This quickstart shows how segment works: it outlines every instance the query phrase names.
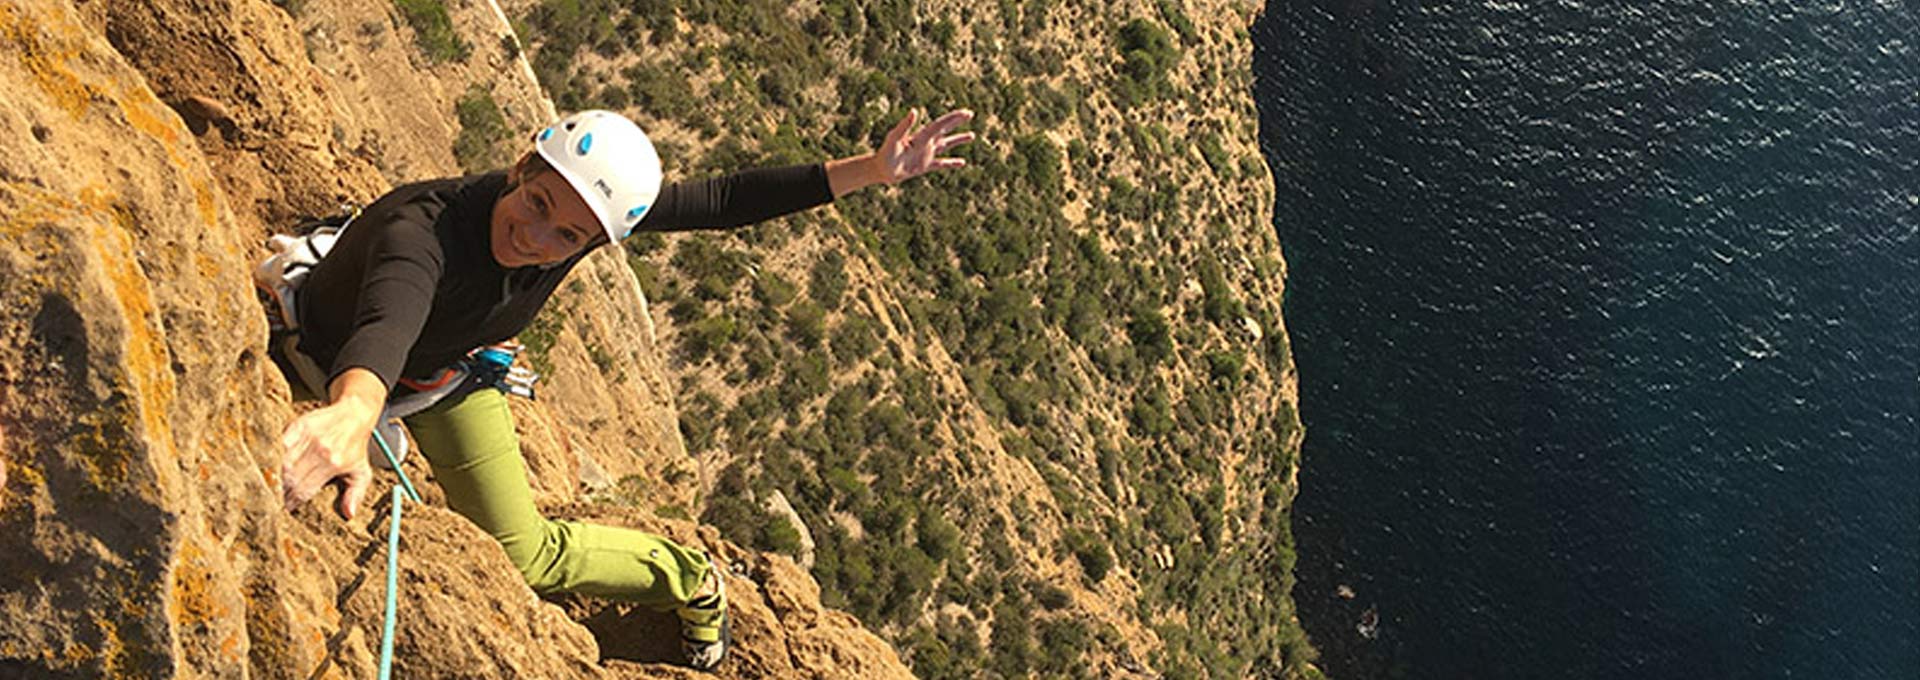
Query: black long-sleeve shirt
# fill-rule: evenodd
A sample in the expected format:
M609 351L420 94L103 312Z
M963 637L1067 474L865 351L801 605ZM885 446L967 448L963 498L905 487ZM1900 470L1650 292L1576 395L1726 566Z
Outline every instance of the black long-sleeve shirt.
M300 350L328 370L328 382L349 368L362 367L374 372L390 390L400 377L426 379L479 346L504 341L522 332L585 252L548 267L504 268L492 258L489 241L492 206L507 188L505 172L423 182L397 187L367 207L344 233L296 294L301 331ZM708 180L666 185L635 231L669 231L742 226L811 208L833 200L823 164L751 170Z

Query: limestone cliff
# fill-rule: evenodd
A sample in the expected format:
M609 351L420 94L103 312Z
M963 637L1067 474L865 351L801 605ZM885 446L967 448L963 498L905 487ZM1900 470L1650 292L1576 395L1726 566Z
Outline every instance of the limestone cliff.
M386 501L350 524L329 514L325 498L291 516L280 509L273 438L292 415L286 384L263 354L266 331L247 274L265 236L301 216L371 199L395 181L455 173L453 101L472 82L489 82L528 115L543 108L538 88L507 63L436 67L403 41L357 50L361 65L329 62L328 36L372 37L405 31L392 4L306 4L298 21L284 8L256 1L0 0L0 245L0 419L7 475L0 496L0 677L373 677L381 617ZM615 253L585 266L565 303L600 311L574 317L548 350L553 370L541 402L515 404L540 499L558 513L602 516L710 546L732 565L740 646L723 677L907 676L891 648L847 615L821 607L816 584L789 560L727 545L712 529L625 508L693 503L695 473L676 431L673 403L631 273ZM668 665L677 628L663 618L591 602L542 602L527 589L490 539L445 508L427 483L428 503L407 508L396 670L403 677L691 677ZM466 30L505 30L491 12L472 6L459 14ZM618 359L612 375L594 375L591 353ZM417 461L409 464L415 479L431 479Z

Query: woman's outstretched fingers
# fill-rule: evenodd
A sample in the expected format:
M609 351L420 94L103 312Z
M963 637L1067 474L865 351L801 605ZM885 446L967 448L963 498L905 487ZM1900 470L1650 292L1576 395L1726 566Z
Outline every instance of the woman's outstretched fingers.
M930 136L944 135L960 125L964 124L972 119L974 114L968 109L957 109L944 114L927 126L926 134Z
M918 109L911 109L889 132L885 140L885 145L890 149L897 146L908 134L918 121Z
M947 136L942 138L935 147L935 153L942 153L956 146L972 142L976 138L976 134L972 132L967 132Z

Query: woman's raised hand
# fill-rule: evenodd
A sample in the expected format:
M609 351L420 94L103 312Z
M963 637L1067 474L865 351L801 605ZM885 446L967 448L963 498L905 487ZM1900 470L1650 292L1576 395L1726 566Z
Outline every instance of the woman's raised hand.
M970 110L960 109L948 112L920 129L914 130L920 120L926 115L924 109L914 108L892 128L877 153L883 173L882 182L895 184L931 171L963 167L966 163L964 158L940 156L949 149L973 141L977 136L972 132L950 134L955 128L970 121L974 115Z

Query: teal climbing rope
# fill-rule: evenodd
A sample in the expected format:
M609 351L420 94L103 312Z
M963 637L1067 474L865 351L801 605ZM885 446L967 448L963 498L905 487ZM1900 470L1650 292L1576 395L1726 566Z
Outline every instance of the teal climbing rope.
M373 432L373 437L379 448L389 463L392 470L396 472L410 499L419 503L422 499L401 466L399 461L393 454L389 446L380 432L380 428L376 427Z
M397 487L393 491L391 520L388 541L385 606L378 675L379 680L390 680L397 607L397 562L404 495L401 488Z
M401 484L393 489L392 509L388 543L384 619L381 641L378 680L390 680L394 637L397 614L397 579L399 542L403 502L408 497L419 503L420 497L377 427L373 433L374 440L400 478Z

